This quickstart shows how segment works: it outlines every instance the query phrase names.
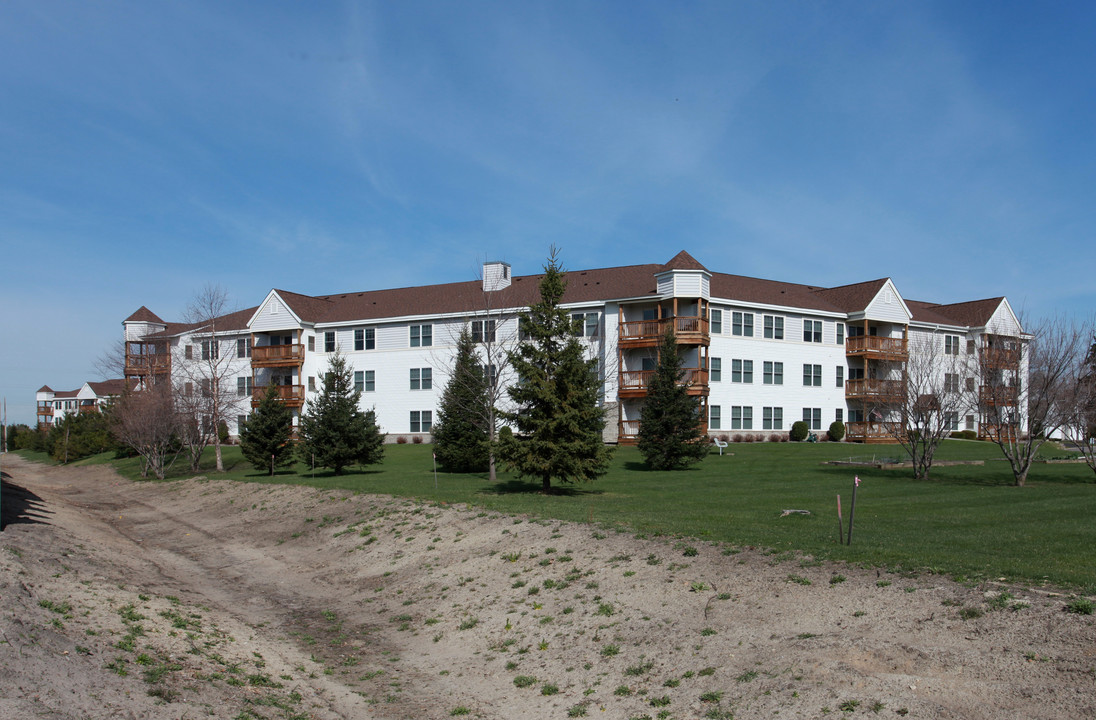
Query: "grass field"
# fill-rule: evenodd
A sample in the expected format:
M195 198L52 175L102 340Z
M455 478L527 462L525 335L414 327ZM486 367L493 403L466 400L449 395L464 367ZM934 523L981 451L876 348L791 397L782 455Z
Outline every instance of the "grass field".
M938 460L985 460L985 464L933 468L931 480L914 481L910 470L836 467L822 464L827 460L900 454L898 447L843 444L733 444L733 455L711 455L698 466L682 472L649 472L635 448L617 448L609 474L590 484L563 487L560 494L541 496L538 483L522 481L505 472L494 485L482 474L433 474L431 445L389 445L383 464L339 477L300 466L270 478L253 471L235 448L226 448L227 478L260 482L293 483L395 495L596 524L611 529L649 536L684 536L738 546L759 546L777 553L797 551L811 556L900 569L937 572L974 579L1001 578L1035 584L1046 583L1096 592L1096 475L1084 464L1035 464L1024 488L1013 487L1009 467L994 444L948 440L938 453ZM841 495L847 527L854 475L860 476L852 546L838 544L837 495ZM137 459L114 461L122 473L135 479L140 472ZM780 517L784 509L808 510L811 514ZM170 477L187 477L177 463ZM203 465L212 468L212 450ZM107 462L102 456L84 462ZM1048 446L1048 454L1065 454Z

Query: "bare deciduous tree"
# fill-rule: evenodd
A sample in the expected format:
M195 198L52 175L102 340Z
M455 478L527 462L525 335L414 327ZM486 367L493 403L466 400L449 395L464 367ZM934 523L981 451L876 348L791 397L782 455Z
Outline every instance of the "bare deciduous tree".
M1092 470L1096 473L1096 341L1091 321L1084 331L1088 344L1087 353L1075 365L1071 374L1070 389L1065 395L1068 404L1065 410L1065 418L1062 428L1062 436L1076 447L1081 456Z
M960 352L958 346L948 353L943 336L934 334L916 334L910 341L908 361L891 367L891 374L902 379L880 381L882 387L892 388L883 406L894 421L889 427L892 435L908 454L913 465L914 477L920 479L928 478L935 453L942 441L958 428L959 420L977 409L976 377L978 368L975 357Z
M985 334L979 356L981 383L979 403L983 425L982 434L998 444L1009 463L1017 486L1024 485L1033 460L1048 437L1068 424L1077 365L1085 356L1089 335L1078 324L1059 317L1045 319L1021 337Z
M118 398L110 413L111 426L115 436L119 441L132 448L144 461L142 476L146 478L150 470L158 479L163 479L178 427L178 418L169 384L157 383L138 391L128 391Z
M193 326L192 334L197 343L192 353L192 359L178 364L178 370L175 374L176 396L180 403L180 409L189 415L186 438L193 442L192 457L211 442L215 446L216 470L224 471L221 442L218 430L219 424L227 422L237 415L242 403L251 398L239 396L234 378L239 369L235 344L237 338L231 336L231 328L226 326L226 317L232 312L227 291L216 285L206 285L195 297L184 312L182 321ZM188 382L191 392L188 400L186 390Z

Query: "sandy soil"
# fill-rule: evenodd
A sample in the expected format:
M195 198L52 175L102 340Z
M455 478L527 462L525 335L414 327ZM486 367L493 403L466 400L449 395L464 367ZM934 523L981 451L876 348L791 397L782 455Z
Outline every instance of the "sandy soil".
M0 718L569 718L805 718L860 716L927 718L1096 718L1096 628L1092 617L1064 612L1067 597L1021 588L984 585L967 587L935 575L905 576L681 539L642 540L605 528L505 516L385 497L200 479L163 484L126 482L107 468L51 468L6 455L0 563Z

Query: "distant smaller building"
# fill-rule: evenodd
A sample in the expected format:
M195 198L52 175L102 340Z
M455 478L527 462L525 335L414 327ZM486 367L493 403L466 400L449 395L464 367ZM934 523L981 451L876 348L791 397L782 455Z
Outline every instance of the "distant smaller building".
M56 422L68 415L76 413L99 412L100 406L121 395L126 386L126 381L120 378L98 382L86 381L80 389L68 391L55 391L46 384L36 392L36 412L38 427L47 430Z

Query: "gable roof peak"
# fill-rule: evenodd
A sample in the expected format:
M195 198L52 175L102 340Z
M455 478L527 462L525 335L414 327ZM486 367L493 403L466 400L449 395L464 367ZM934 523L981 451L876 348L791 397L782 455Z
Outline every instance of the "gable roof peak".
M139 309L129 316L122 322L150 322L160 324L164 324L163 320L145 306L143 304Z
M709 273L707 268L694 258L685 250L682 250L677 254L661 268L662 271L673 270L701 270Z

